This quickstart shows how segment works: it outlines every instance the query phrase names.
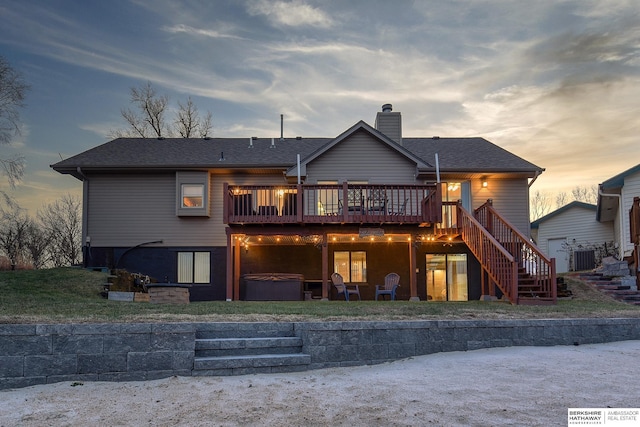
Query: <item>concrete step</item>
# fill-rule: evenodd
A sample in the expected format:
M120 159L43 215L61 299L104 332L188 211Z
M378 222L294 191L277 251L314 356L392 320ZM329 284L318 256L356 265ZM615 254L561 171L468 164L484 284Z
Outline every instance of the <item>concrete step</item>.
M203 339L230 338L255 338L278 337L290 337L295 335L293 327L293 324L283 323L249 322L240 324L236 323L231 327L224 321L219 323L212 323L199 325L196 331L196 339Z
M242 375L256 373L269 373L301 371L306 370L311 361L310 355L298 353L293 354L270 354L235 356L207 357L196 357L194 360L194 370L193 375L199 375L203 376L214 375Z
M295 336L294 323L283 323L250 322L229 324L225 323L215 323L198 325L196 332L194 367L192 375L197 376L208 376L241 375L259 373L293 372L306 370L311 361L311 356L302 353L302 339Z
M632 288L631 287L627 285L611 284L604 285L600 284L596 284L597 288L604 291L620 291L629 290Z
M195 346L195 353L196 357L213 357L237 355L281 354L300 353L302 346L302 339L298 337L269 337L265 338L225 338L203 339L196 339Z

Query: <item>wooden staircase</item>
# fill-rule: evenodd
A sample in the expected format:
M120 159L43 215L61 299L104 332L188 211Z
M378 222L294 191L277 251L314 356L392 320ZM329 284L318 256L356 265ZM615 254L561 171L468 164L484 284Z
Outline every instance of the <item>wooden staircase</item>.
M256 373L273 373L302 371L306 370L311 361L310 355L302 354L302 339L294 335L293 324L248 323L236 324L231 328L224 323L216 324L203 324L196 329L195 354L193 376L226 375L240 375Z
M473 215L467 211L459 204L457 216L462 239L480 262L489 282L487 287L490 291L494 284L512 304L541 305L555 304L557 300L557 291L555 267L555 259L549 259L526 237L495 211L489 201L474 211Z

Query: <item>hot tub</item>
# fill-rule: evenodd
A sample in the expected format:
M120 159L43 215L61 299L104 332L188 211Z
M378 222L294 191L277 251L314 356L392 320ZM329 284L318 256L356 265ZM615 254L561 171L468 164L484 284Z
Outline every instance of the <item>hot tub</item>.
M303 299L303 286L304 278L302 274L288 273L261 273L257 274L247 274L243 276L244 282L244 299L248 301L299 301Z

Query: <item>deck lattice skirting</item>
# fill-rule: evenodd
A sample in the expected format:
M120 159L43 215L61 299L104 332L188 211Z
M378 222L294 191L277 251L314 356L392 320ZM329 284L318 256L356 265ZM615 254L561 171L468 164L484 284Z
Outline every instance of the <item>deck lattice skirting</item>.
M14 388L65 381L130 381L158 379L175 375L188 376L199 374L195 369L197 335L214 333L218 338L240 337L251 343L255 337L298 337L301 341L301 353L307 356L304 369L313 369L381 363L416 356L441 352L464 351L495 347L572 345L640 339L640 318L596 319L391 321L387 322L372 321L264 323L72 324L47 325L29 324L0 324L0 389ZM220 375L231 375L235 373L286 372L281 365L277 370L258 364L248 364L239 371L218 371ZM255 359L264 361L264 355L254 354Z

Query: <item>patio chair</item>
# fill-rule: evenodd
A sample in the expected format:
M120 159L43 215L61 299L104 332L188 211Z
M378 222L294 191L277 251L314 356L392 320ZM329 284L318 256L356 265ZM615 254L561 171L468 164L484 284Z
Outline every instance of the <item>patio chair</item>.
M390 273L385 276L385 285L376 285L375 296L375 300L377 301L379 296L383 296L383 300L385 295L389 295L390 300L395 300L396 296L396 291L399 286L399 282L400 276L396 273Z
M372 189L369 194L368 200L368 212L371 214L386 214L386 208L387 202L386 191L383 189Z
M345 298L345 302L350 300L349 294L358 295L358 300L361 300L359 289L359 285L348 285L344 283L343 278L339 273L332 273L331 278L332 282L337 291L337 296L343 294Z
M402 204L397 207L397 210L393 210L392 215L405 215L406 211L406 207L409 199L407 198Z
M364 206L364 201L365 201L364 197L363 190L359 188L352 188L354 189L349 189L347 194L348 198L347 203L347 210L352 213L362 213Z

